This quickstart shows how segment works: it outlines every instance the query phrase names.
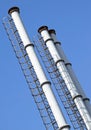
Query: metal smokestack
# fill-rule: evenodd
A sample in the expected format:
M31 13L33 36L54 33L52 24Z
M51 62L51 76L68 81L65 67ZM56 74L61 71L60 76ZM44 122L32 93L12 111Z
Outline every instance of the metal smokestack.
M91 107L90 100L86 95L83 90L75 74L72 68L72 67L71 63L70 63L65 55L63 50L61 46L61 44L57 39L56 35L56 31L54 29L50 29L52 30L49 30L49 33L51 37L52 38L56 48L60 56L60 58L61 56L64 61L66 67L72 79L80 94L82 95L84 103L86 106L88 110L90 115L91 115Z
M38 31L41 35L45 43L48 48L50 53L54 60L61 75L63 79L64 80L67 87L69 91L70 92L73 99L81 115L88 130L91 130L91 118L88 111L87 110L85 105L84 104L81 94L79 94L79 92L71 78L71 77L68 72L67 68L65 66L64 60L60 56L54 44L53 40L50 35L48 31L48 27L47 26L43 26L41 27L40 27Z
M34 46L31 42L26 32L22 22L20 18L19 13L20 12L18 7L14 7L12 8L8 11L8 12L12 18L17 29L21 39L28 55L31 62L33 66L35 71L40 83L42 88L43 88L43 91L47 99L53 113L56 121L58 125L59 129L59 130L63 129L61 130L69 130L70 128L70 127L66 122L61 110L60 109L55 97L53 93L51 88L51 84L50 81L48 81L47 77L42 68L40 64L36 54L35 55Z

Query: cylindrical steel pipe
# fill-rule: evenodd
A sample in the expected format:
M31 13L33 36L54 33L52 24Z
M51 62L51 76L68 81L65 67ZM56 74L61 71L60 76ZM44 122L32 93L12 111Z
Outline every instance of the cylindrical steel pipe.
M48 48L50 53L54 60L61 75L66 84L67 87L76 105L82 117L82 119L83 119L86 126L88 130L91 130L91 118L89 114L88 110L87 110L82 98L83 97L79 94L78 90L74 84L74 83L71 78L66 67L65 66L64 60L60 56L54 44L53 40L50 35L48 31L48 27L47 26L43 26L41 27L40 27L38 31L41 35L45 43Z
M47 99L49 104L54 116L60 130L62 129L63 130L69 130L70 128L71 127L67 124L62 112L57 101L51 88L51 84L50 81L48 81L47 77L43 70L42 66L41 66L37 56L34 49L34 45L31 42L26 32L23 24L20 17L19 12L20 12L18 7L15 7L11 8L8 12L12 18L16 27L16 29L17 29L21 39L26 50L30 60L33 66L35 71L40 83L42 88L43 88L43 91Z
M86 95L84 92L84 91L81 86L72 68L72 66L68 59L67 58L61 46L61 44L57 39L56 35L56 31L54 29L51 29L50 31L49 29L49 33L51 37L52 38L56 48L60 56L60 58L61 56L64 61L66 67L68 71L68 72L70 75L72 79L80 94L82 95L84 103L86 106L89 112L89 113L91 117L91 107L90 100Z

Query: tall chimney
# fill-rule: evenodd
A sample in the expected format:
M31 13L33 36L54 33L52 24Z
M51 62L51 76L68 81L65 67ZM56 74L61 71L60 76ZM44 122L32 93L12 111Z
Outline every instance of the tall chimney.
M53 58L58 69L63 79L64 80L67 87L77 107L82 117L82 119L83 119L86 126L88 130L91 130L91 116L90 116L88 111L87 110L82 98L82 96L79 92L71 78L71 77L68 72L67 68L65 66L64 60L60 56L54 44L53 40L50 35L48 31L48 27L47 26L43 26L39 28L38 31L41 35L45 43L48 48L50 53Z
M78 92L82 95L83 101L87 108L89 112L89 113L91 117L91 107L90 100L86 95L83 90L75 74L72 68L72 64L70 63L65 55L63 50L61 46L61 44L57 39L56 35L56 31L54 29L50 29L52 30L49 30L49 33L51 37L53 40L55 46L60 56L60 58L61 56L64 61L66 67L70 76L71 76L71 78L73 81L78 90Z
M19 14L20 12L18 7L15 7L11 8L8 12L12 18L17 29L21 39L28 55L31 62L33 66L35 71L40 83L44 93L47 99L52 111L54 116L59 128L59 130L69 130L70 128L71 127L67 124L62 112L55 97L53 92L51 88L51 82L48 80L46 75L43 70L42 66L41 66L37 56L34 49L34 45L31 42L26 32L20 17Z

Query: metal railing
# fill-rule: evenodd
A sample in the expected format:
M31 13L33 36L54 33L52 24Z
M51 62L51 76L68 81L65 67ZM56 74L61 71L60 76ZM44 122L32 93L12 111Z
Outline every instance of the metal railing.
M69 117L74 129L77 130L87 130L84 122L75 104L75 102L74 102L70 93L69 90L68 90L64 80L63 80L61 75L58 70L52 57L47 47L44 42L42 37L40 36L39 35L36 41L34 38L34 44L35 44L38 51L45 65L54 85L61 100L65 109L66 109L66 111Z
M44 93L37 77L33 67L30 61L25 49L23 45L20 37L16 28L12 19L10 18L12 17L5 17L3 20L3 24L9 39L11 43L16 56L18 60L24 75L27 83L28 85L35 102L39 111L41 117L45 126L46 130L57 130L58 128L57 124L54 117L50 107L48 103Z

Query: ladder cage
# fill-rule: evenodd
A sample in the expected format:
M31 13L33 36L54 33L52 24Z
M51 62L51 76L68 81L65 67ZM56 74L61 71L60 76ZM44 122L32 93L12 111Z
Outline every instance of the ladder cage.
M68 90L64 80L63 80L61 75L58 70L52 57L46 45L43 40L43 39L39 34L36 38L35 40L34 38L34 43L40 55L45 66L46 67L51 79L52 79L52 81L61 100L62 103L69 117L70 121L72 124L74 129L77 130L87 130L87 129L83 120L75 104L75 102L74 102L70 93L69 90Z
M44 125L45 125L46 130L57 130L58 128L58 126L52 112L48 102L44 93L41 86L40 87L40 83L37 77L33 67L25 49L23 45L23 42L22 42L17 30L13 21L11 17L8 16L8 17L3 18L3 24L7 34L12 46L16 56L20 65L24 75L27 83L28 85L35 102L39 111L41 117Z

